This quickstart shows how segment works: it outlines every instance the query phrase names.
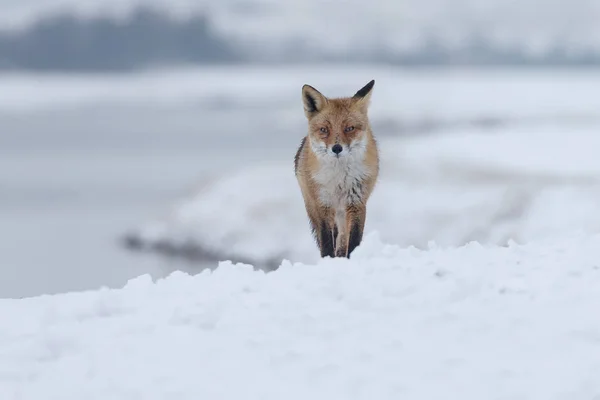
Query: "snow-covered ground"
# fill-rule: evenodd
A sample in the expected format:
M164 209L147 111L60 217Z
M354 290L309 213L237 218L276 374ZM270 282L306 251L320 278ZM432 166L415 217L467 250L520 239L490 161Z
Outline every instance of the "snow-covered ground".
M597 156L600 100L597 89L600 75L589 73L526 71L411 71L384 69L230 69L150 72L126 77L13 75L0 77L0 297L31 297L0 301L0 400L241 399L438 399L567 400L600 398L600 325L596 311L600 298L600 162ZM382 176L369 207L366 237L351 259L319 259L311 239L291 161L304 129L300 98L300 85L310 82L328 95L346 95L374 77L376 84L371 111L382 151ZM197 244L215 251L222 263L209 262L205 270L164 258L125 253L115 241L132 226L143 243ZM403 126L429 121L438 124L438 135L403 135ZM486 130L468 123L488 118L506 123ZM232 265L227 258L253 259L256 265ZM272 272L256 271L267 263L281 267ZM196 189L187 196L180 196L185 187Z
M512 244L507 247L483 246L474 243L458 248L417 250L384 244L375 233L369 235L351 259L325 259L313 264L297 264L284 260L279 270L267 274L247 266L224 262L214 271L190 276L179 272L154 282L146 275L130 281L123 289L108 289L16 300L0 300L0 320L5 321L0 332L0 398L4 400L33 400L46 399L79 400L237 399L394 400L400 398L415 400L445 399L546 400L597 399L600 395L600 321L597 317L597 306L600 301L600 236L565 235L520 246Z

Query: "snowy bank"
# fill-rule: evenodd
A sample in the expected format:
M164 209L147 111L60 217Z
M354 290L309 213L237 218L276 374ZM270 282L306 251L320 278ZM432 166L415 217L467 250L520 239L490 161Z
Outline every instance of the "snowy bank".
M54 398L63 400L196 399L302 399L329 400L368 399L389 400L401 398L416 400L451 398L469 400L492 399L564 400L596 398L600 393L600 321L596 316L600 297L600 236L573 236L506 247L484 246L474 243L458 248L433 247L425 251L383 244L376 234L369 234L352 259L324 259L310 266L284 261L277 271L266 273L223 261L217 269L190 276L178 272L153 283L147 275L131 281L123 288L0 301L0 319L5 322L0 333L0 398L4 400L34 400Z
M570 130L548 126L525 127L487 132L471 131L408 140L386 139L379 140L382 154L381 178L368 206L366 232L377 230L385 240L405 246L425 247L431 240L443 245L461 245L470 241L503 245L510 239L522 242L574 231L600 232L600 162L595 151L600 147L600 139L594 127L575 126ZM276 267L282 257L312 263L318 258L317 248L310 234L302 200L293 172L292 156L295 149L290 149L290 161L286 163L266 163L215 177L191 196L176 203L167 216L150 221L128 235L128 243L139 249L190 256L215 260L226 259L253 263L268 269Z
M280 118L293 122L294 131L306 124L298 91L304 83L311 83L330 96L342 96L357 90L357 85L376 78L376 94L373 98L370 113L373 120L389 120L400 123L425 121L451 124L479 119L518 121L566 122L592 118L599 121L600 98L596 89L600 84L600 74L595 70L557 70L535 69L526 70L502 69L488 71L469 68L427 69L394 68L372 64L357 66L322 65L316 66L211 66L149 70L133 74L108 74L68 73L40 74L22 73L0 74L0 112L26 113L50 110L92 108L110 105L120 108L139 107L147 104L169 110L186 105L194 110L214 112L223 109L231 115L232 110L264 111L269 113L268 123Z

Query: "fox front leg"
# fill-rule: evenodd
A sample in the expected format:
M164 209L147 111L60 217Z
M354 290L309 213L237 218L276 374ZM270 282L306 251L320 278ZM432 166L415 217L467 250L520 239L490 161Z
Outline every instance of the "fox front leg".
M346 209L337 210L335 217L336 233L336 242L335 257L347 257L347 252L348 244L346 216Z
M348 233L347 238L347 243L345 257L350 258L351 253L359 246L362 241L364 228L366 219L366 206L362 204L348 206L346 212L346 230Z
M323 208L319 210L318 215L313 219L313 223L318 245L320 251L321 257L327 257L325 256L334 257L335 255L335 240L333 233L335 226L331 217L331 212L329 208Z

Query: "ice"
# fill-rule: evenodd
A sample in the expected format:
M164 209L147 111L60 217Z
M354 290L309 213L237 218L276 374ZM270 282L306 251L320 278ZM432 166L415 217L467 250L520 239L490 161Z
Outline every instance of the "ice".
M490 246L472 243L459 247L404 248L383 242L375 231L367 236L351 260L326 258L309 265L282 260L280 269L266 274L247 265L221 262L218 267L192 276L179 272L154 282L147 276L140 276L121 288L0 301L0 319L5 322L0 332L0 396L3 400L156 399L328 399L430 399L434 398L560 400L593 399L600 394L600 325L596 310L600 297L600 235L562 235L524 245Z

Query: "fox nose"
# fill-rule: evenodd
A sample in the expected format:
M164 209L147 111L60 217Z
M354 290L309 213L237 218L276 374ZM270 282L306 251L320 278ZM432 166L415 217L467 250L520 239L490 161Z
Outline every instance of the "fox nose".
M343 149L341 145L339 144L334 144L336 145L332 146L332 150L335 154L339 154Z

